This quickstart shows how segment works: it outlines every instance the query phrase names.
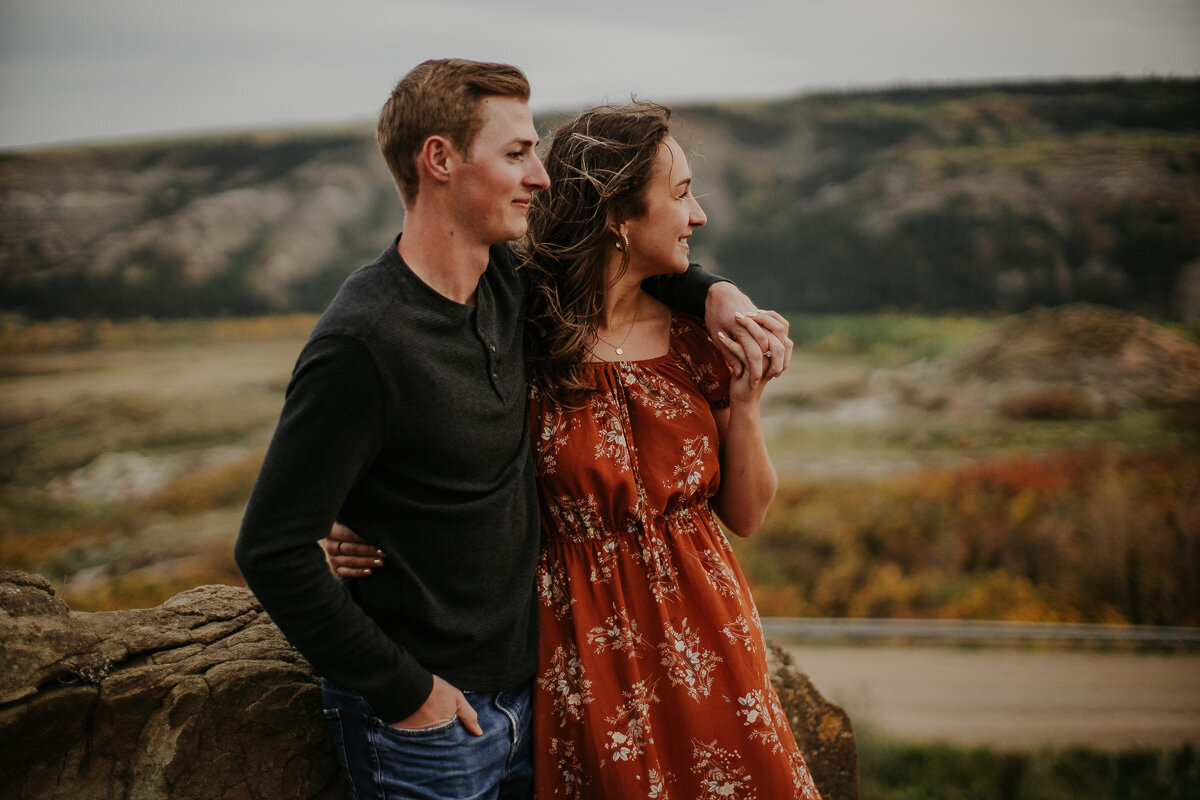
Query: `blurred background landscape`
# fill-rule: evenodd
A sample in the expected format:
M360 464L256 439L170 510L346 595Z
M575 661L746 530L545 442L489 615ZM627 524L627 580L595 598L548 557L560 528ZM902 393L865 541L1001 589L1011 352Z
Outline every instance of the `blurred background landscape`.
M782 484L763 531L733 543L764 617L961 620L1200 628L1200 77L1144 75L921 82L672 104L710 224L695 235L694 257L792 320L793 368L766 391L765 425ZM0 566L49 576L73 610L148 607L198 583L241 583L231 552L243 508L278 414L293 362L318 314L351 269L374 258L402 226L403 211L366 121L17 147L0 152ZM786 642L823 691L849 708L859 737L865 798L1182 798L1200 795L1200 680L1196 644L937 643L824 641L811 638ZM1107 675L1088 685L1096 699L1158 684L1154 698L1126 697L1130 715L1144 702L1152 724L1098 717L1091 729L1076 725L1084 708L1021 740L991 707L977 713L970 731L902 724L885 714L889 691L878 676L850 679L864 658L890 670L927 707L952 680L929 665L1015 673L1022 657L1033 674ZM1029 684L998 703L1052 703L1055 690ZM565 112L541 106L537 125L546 133ZM981 688L954 700L967 718Z
M797 364L767 395L773 453L786 479L766 532L748 541L741 556L758 589L760 609L768 616L928 616L1178 625L1200 625L1200 462L1195 451L1200 379L1200 80L1121 80L822 94L771 104L682 106L677 125L695 149L698 189L714 222L698 235L697 258L792 316ZM156 602L200 579L236 580L228 543L278 411L290 366L313 321L352 266L369 261L400 225L403 213L367 128L333 133L279 133L10 153L0 164L4 222L0 343L5 394L0 471L14 523L3 541L5 562L50 574L79 608Z

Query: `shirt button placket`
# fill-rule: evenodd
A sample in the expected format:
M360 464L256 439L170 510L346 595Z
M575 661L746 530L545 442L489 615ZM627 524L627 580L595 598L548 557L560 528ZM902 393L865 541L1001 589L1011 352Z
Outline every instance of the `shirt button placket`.
M495 343L485 340L485 344L487 348L487 356L489 372L493 382L498 381L497 355L497 348Z

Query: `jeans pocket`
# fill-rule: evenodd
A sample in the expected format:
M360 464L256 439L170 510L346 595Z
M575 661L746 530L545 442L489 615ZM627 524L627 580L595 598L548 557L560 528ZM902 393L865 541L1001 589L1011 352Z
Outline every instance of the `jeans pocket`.
M325 707L323 711L329 726L332 741L337 758L346 774L350 775L350 766L347 755L346 743L341 716L340 709ZM352 781L348 782L353 797L357 800L358 796L356 789Z
M386 735L391 735L407 741L440 738L452 733L457 733L459 718L455 716L445 722L422 728L399 728L388 724L376 717L372 717L373 724Z

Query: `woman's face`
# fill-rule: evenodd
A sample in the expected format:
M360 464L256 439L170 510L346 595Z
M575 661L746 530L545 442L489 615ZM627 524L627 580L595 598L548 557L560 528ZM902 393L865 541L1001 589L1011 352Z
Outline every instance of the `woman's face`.
M660 145L651 178L643 191L644 212L637 217L626 220L621 227L628 239L629 257L629 270L637 275L645 276L684 272L689 264L689 239L694 229L706 224L706 215L691 193L692 176L685 153L673 138L668 136Z

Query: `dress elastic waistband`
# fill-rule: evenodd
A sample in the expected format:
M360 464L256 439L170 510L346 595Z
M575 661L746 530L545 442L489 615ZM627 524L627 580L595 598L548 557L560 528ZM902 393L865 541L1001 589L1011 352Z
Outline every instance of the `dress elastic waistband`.
M660 515L635 515L631 513L624 521L623 527L616 527L608 520L602 518L593 501L577 501L565 506L558 506L543 510L543 533L550 541L571 542L584 542L625 537L642 538L645 534L660 531L664 534L675 535L688 532L697 521L703 521L715 526L716 521L708 504L708 497L685 502Z

